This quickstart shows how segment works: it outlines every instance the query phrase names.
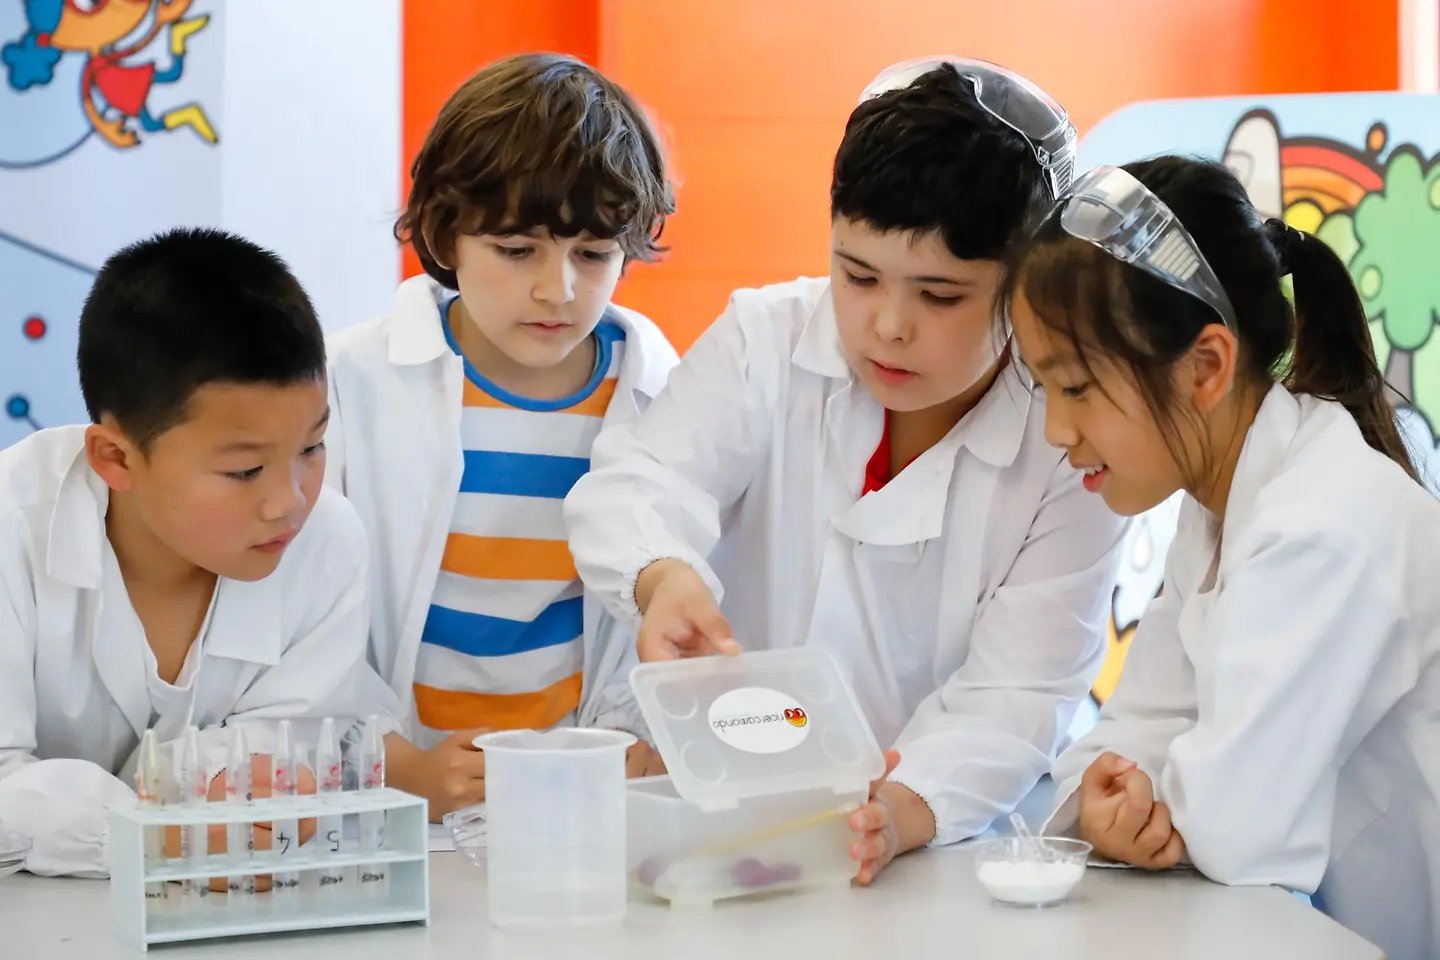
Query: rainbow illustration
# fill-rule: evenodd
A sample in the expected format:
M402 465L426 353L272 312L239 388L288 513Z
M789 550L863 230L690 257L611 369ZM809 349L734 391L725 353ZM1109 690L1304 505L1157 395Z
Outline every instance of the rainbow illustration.
M1342 211L1353 211L1365 195L1383 190L1383 171L1379 160L1389 137L1384 123L1374 123L1366 134L1364 151L1328 138L1304 137L1282 139L1277 118L1269 110L1258 109L1245 114L1235 125L1224 153L1224 161L1244 183L1258 209L1267 216L1282 217L1294 227L1313 233L1328 215Z

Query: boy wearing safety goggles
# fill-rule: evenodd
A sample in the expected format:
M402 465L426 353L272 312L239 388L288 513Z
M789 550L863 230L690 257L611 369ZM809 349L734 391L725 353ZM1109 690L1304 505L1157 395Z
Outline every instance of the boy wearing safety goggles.
M638 643L642 661L739 651L816 644L838 657L881 744L893 769L852 821L860 881L868 884L897 852L974 837L1015 806L1047 770L1103 656L1107 607L1124 523L1082 489L1081 476L1045 441L1043 407L992 326L1002 257L1044 214L1071 178L1075 135L1061 108L1028 81L990 63L945 59L899 63L872 81L849 120L832 172L831 276L737 292L637 423L604 432L594 446L592 471L575 486L565 506L573 553L585 584L620 614L642 619Z

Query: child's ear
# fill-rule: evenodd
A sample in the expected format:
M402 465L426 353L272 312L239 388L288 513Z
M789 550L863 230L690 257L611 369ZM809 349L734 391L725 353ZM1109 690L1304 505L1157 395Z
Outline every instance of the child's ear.
M1233 333L1221 324L1215 323L1205 327L1190 350L1190 371L1193 381L1190 385L1194 404L1199 411L1206 413L1214 409L1229 392L1236 376L1238 361L1238 342Z
M108 414L102 417L101 423L89 425L85 433L85 451L89 465L112 490L121 491L128 490L133 484L133 472L139 453L130 440L119 428L113 417Z

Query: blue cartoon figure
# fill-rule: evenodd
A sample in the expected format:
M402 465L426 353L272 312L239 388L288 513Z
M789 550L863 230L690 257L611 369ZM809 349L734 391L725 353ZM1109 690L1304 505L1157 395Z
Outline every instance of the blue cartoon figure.
M154 133L189 126L206 141L214 144L218 138L200 105L192 103L170 110L156 119L147 107L153 85L176 82L182 76L187 40L207 25L208 15L183 19L193 0L23 0L28 30L19 40L5 44L0 51L11 89L20 92L52 82L56 65L68 51L86 55L81 84L82 106L91 126L116 148L136 147L139 140L129 121L136 120L145 132ZM168 26L172 63L161 71L154 62L133 63L125 62L148 46ZM133 41L125 42L149 18L152 22ZM96 93L107 108L97 104Z

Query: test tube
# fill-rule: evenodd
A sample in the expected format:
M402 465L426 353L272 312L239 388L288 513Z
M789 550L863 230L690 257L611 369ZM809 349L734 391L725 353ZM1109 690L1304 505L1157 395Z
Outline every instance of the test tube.
M375 791L385 786L385 752L378 716L372 715L366 724L360 751L360 790ZM379 853L384 845L386 814L384 810L362 811L359 816L359 839L361 852L367 854ZM359 880L362 893L385 894L387 887L387 872L385 863L365 863L359 867Z
M272 760L273 798L294 799L298 794L296 754L290 720L281 720L278 726L276 745ZM298 822L293 816L275 820L273 827L273 854L283 860L297 855L299 844ZM279 872L273 879L272 888L276 895L299 887L299 874L293 871Z
M157 808L164 805L162 774L155 731L147 728L143 733L140 745L136 777L138 804L141 808ZM147 871L163 865L166 859L164 849L164 828L157 826L144 827L144 858ZM167 900L167 883L163 881L150 881L145 884L145 895L148 903L152 905Z
M252 800L250 771L251 759L243 728L238 726L234 728L227 767L226 798L228 804L247 804ZM227 840L227 855L232 862L248 864L253 848L253 824L246 822L232 822L226 824ZM249 874L234 874L227 879L228 894L232 898L254 894L254 876Z
M185 826L182 838L188 870L203 870L208 857L207 824L202 820L204 807L208 801L209 778L199 752L198 728L191 726L186 729L182 744L180 767L180 779L183 805L192 821ZM201 878L185 880L186 895L199 901L209 895L209 880Z
M322 798L342 792L343 786L340 744L333 718L326 717L322 721L315 753L317 792ZM322 858L340 854L342 846L343 816L338 814L318 817L316 852ZM344 879L343 869L326 867L319 870L319 883L322 890L335 889Z

